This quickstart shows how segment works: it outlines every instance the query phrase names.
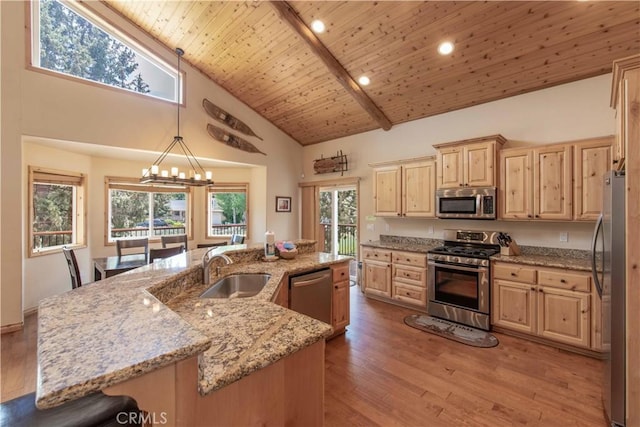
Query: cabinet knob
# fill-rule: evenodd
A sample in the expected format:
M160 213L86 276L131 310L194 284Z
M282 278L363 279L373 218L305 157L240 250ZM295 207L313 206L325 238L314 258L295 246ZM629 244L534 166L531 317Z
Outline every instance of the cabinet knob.
M528 214L527 216L528 218L532 218L532 215Z
M401 216L401 213L397 213L397 216Z
M531 289L533 291L535 291L535 287L532 286Z
M620 161L616 159L617 160L613 160L613 164L616 164Z
M514 272L511 272L511 276L515 277L518 275Z
M458 185L462 187L464 185L462 183L458 183L460 184Z
M567 283L565 279L560 279L560 282L564 284L565 283Z
M536 213L535 218L539 218L539 214L538 216Z
M338 289L338 286L336 285L333 287L336 289Z

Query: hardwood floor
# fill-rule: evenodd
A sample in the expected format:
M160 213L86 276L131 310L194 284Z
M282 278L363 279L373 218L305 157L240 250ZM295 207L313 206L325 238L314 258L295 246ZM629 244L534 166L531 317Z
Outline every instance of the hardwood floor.
M364 298L357 287L351 287L351 323L346 334L329 341L326 348L325 426L514 426L585 426L604 427L601 400L601 361L496 333L500 343L497 347L488 349L470 347L405 326L403 318L414 311ZM2 335L1 400L5 401L35 390L37 362L36 358L37 316L30 316L25 319L25 330Z
M489 349L466 346L404 325L403 318L414 311L364 298L357 287L351 287L351 323L346 334L329 341L326 348L325 422L327 426L361 425L366 426L510 426L515 425L538 426L605 426L601 401L601 383L602 361L496 333L500 345Z
M1 335L0 361L0 401L3 402L35 391L36 387L37 365L37 313L25 317L24 329L18 331Z

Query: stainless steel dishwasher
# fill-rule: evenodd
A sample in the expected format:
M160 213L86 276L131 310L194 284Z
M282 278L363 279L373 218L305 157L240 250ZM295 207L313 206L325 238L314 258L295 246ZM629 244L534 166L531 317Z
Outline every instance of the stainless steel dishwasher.
M330 324L332 316L331 309L332 283L332 276L331 271L329 268L290 277L290 309Z

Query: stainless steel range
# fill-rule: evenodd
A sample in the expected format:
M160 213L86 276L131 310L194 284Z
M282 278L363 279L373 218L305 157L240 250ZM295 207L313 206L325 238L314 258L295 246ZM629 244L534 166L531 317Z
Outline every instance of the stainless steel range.
M489 257L499 252L500 247L497 243L497 232L488 231L444 230L444 245L430 250L427 256L428 262L428 271L427 282L429 299L427 312L431 315L486 330L490 330L490 264Z

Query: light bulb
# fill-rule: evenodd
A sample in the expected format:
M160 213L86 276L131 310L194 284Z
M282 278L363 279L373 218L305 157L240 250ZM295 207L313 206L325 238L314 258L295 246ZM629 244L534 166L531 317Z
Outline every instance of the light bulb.
M194 176L194 178L196 181L200 181L201 179L201 175L200 173L196 173Z
M171 170L171 176L176 177L178 176L178 168L176 167L172 167Z
M210 171L206 171L205 174L206 180L208 181L212 180L212 172Z
M311 26L312 30L316 33L323 33L325 30L325 24L320 20L314 20L311 24Z
M159 171L159 166L157 165L152 165L151 170L151 174L153 175L157 175Z
M448 55L452 53L454 49L454 47L453 43L452 43L448 41L441 43L438 47L438 52L442 55Z

